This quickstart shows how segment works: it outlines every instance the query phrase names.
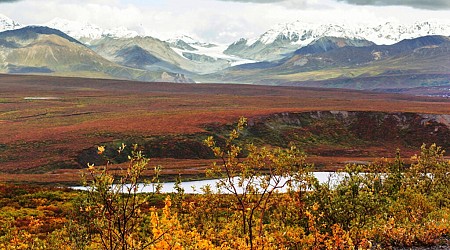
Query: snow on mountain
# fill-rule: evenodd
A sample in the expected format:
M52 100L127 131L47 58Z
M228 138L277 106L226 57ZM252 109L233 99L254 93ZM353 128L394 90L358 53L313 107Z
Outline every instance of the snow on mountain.
M180 40L181 40L189 44L194 44L199 43L199 41L195 39L191 36L185 35L178 35L173 38L166 40L166 42L171 43L176 42Z
M383 44L390 45L405 39L409 39L429 35L450 35L450 23L444 24L436 22L417 22L410 24L404 24L389 22L383 24L351 23L327 24L308 23L300 21L290 23L280 24L269 30L257 38L247 39L247 44L250 45L258 41L264 44L271 44L281 39L288 40L293 44L297 44L301 45L318 38L327 36L334 37L338 37L364 39L374 42L379 45Z
M229 55L224 54L223 51L225 51L227 47L227 45L217 45L213 47L204 47L196 46L195 45L196 51L192 52L199 55L204 55L213 58L217 60L225 60L229 62L230 66L240 65L241 64L252 63L256 62L255 60L251 60L242 58L237 56ZM181 49L173 48L173 50L179 54L184 57L183 53L186 53L186 51Z
M390 45L398 42L405 39L411 39L429 35L439 35L450 36L450 23L440 23L432 21L428 21L424 22L416 22L412 24L407 25L403 25L398 23L387 22L383 24L366 27L362 26L358 27L355 32L355 36L359 36L368 40L374 42L379 45L383 44Z
M192 36L184 35L179 35L165 41L169 43L170 44L175 44L181 42L183 42L187 44L192 46L203 47L213 47L217 46L217 45L200 41L200 39L194 38Z
M191 36L183 35L179 35L165 41L171 46L172 49L180 55L186 58L186 53L206 56L214 59L215 60L221 60L228 61L230 66L234 66L236 65L255 62L254 60L250 60L241 58L237 56L231 55L227 55L223 53L226 49L228 45L220 44L214 44L201 41Z
M18 29L23 27L22 25L16 22L8 17L1 14L0 15L0 32L2 32L7 30L11 30Z
M227 54L260 61L266 61L278 60L288 55L294 51L307 45L314 41L324 37L333 37L362 40L365 39L379 45L391 45L405 39L410 39L430 35L439 35L450 36L450 23L428 22L418 22L410 24L404 24L389 22L381 24L355 23L343 23L323 24L297 21L292 23L279 24L258 37L250 39L240 39L229 46L223 53Z
M49 22L44 24L43 25L60 30L69 35L77 39L86 40L88 41L91 40L99 39L103 37L124 38L130 38L135 37L139 35L136 31L129 30L123 27L119 27L114 29L104 29L86 22L83 23L59 18L55 18Z

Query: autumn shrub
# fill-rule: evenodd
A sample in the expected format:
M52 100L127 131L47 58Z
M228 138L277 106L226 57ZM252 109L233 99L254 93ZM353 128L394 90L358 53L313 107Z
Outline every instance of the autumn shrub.
M29 188L0 185L0 249L381 249L399 247L449 245L450 226L449 179L450 162L444 158L444 150L436 145L422 146L420 153L413 157L410 164L404 164L399 152L394 160L383 159L368 165L350 164L333 175L328 182L321 183L312 175L313 166L306 162L306 157L294 146L283 148L258 147L237 139L244 133L246 120L242 118L226 138L208 138L205 143L219 160L208 171L209 177L218 178L218 192L211 186L196 188L203 194L186 194L180 184L181 178L176 179L174 194L158 194L158 181L159 167L155 167L155 178L148 180L142 179L142 172L149 167L149 161L135 145L126 151L125 144L114 150L123 158L127 158L129 165L120 173L110 171L111 163L101 166L88 165L83 181L86 187L86 191L49 190L42 188ZM153 193L139 193L143 185L156 185ZM101 158L105 148L99 146L98 153Z
M386 160L366 165L350 164L334 175L337 180L320 183L312 176L303 156L294 147L290 149L273 149L259 148L252 145L238 145L236 140L244 130L246 120L242 118L221 147L217 146L213 138L207 138L206 143L220 160L211 169L212 176L219 179L218 186L228 194L219 194L220 199L210 196L206 203L216 205L213 209L204 206L205 211L215 219L204 218L197 221L203 225L212 224L217 235L230 235L219 239L226 239L245 243L245 247L252 249L263 247L267 249L275 248L298 249L339 249L423 245L436 244L448 234L448 223L442 211L448 209L449 185L449 162L443 158L444 151L435 145L422 146L420 154L412 158L412 163L409 167L401 160L400 151L392 162ZM283 187L290 187L282 194L276 192ZM230 225L234 225L234 234L227 230ZM245 147L246 159L240 158ZM222 208L228 201L230 209ZM282 181L279 176L285 177Z
M144 194L140 194L140 191L144 186L141 179L142 173L147 167L149 159L143 156L135 144L131 153L128 157L129 163L128 167L117 177L108 172L109 163L102 167L96 167L93 165L88 165L88 176L83 179L84 184L87 188L87 191L79 201L76 215L72 224L71 237L73 243L79 247L88 247L82 246L84 242L91 241L93 246L100 247L104 249L137 249L148 246L152 243L147 235L151 234L150 228L144 226L145 217L148 216L148 198L156 193ZM155 176L151 184L159 185L157 183L159 169L155 167ZM126 146L122 144L118 150L119 156L124 150ZM103 153L105 149L99 146L99 154Z
M420 155L412 156L412 164L407 167L402 161L398 154L394 162L375 163L368 166L360 165L347 165L339 175L341 179L336 185L325 183L315 185L312 191L308 193L307 203L311 206L319 206L319 209L313 209L315 217L319 220L318 224L322 225L321 233L329 235L336 226L347 232L355 246L378 244L385 246L405 246L437 244L442 237L448 234L448 222L441 212L443 208L448 209L448 194L450 187L448 177L450 163L443 158L443 150L434 144L429 147L422 146Z
M293 146L288 149L269 149L264 147L259 148L252 144L244 145L247 153L245 159L241 159L243 148L236 144L235 141L240 135L244 129L246 122L246 118L241 118L238 123L235 129L231 131L227 139L224 147L218 147L212 137L206 138L205 143L214 153L214 155L220 159L220 163L215 163L209 172L209 176L213 177L218 179L217 187L224 192L229 194L231 199L229 205L231 209L237 211L233 219L240 221L236 226L236 232L245 240L246 246L253 250L254 246L269 244L270 241L266 239L266 235L265 224L270 224L272 210L276 205L273 201L280 197L278 194L282 189L286 189L292 186L294 181L302 182L303 180L294 178L300 178L300 173L305 173L307 168L304 155Z

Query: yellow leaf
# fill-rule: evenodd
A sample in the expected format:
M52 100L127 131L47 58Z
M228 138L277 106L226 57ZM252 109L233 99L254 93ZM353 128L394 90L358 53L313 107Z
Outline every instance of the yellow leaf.
M102 154L105 150L105 146L98 146L98 154Z
M89 164L88 162L87 166L88 164L88 169L90 170L94 170L94 164Z

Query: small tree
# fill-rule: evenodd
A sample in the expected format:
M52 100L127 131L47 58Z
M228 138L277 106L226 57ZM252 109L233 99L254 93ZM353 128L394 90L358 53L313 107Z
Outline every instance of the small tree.
M93 239L92 235L98 235L99 241L99 245L104 249L141 249L153 243L155 240L144 240L153 238L149 237L143 237L140 234L143 218L142 209L148 204L148 200L155 192L149 195L139 194L140 190L144 187L141 177L148 164L149 159L143 156L141 151L137 151L137 145L134 145L131 155L128 156L129 164L126 170L117 178L108 172L109 163L103 167L94 167L94 165L88 165L88 171L89 181L84 175L83 184L88 188L86 200L82 203L79 209L85 225L90 230L87 230ZM158 181L159 167L156 167L154 177L150 182L156 186L156 191L159 191ZM118 150L119 154L123 152L125 145L122 145ZM102 154L104 150L103 146L98 148L98 153Z
M224 190L229 193L234 197L233 207L240 212L241 228L243 234L247 245L253 250L256 237L261 240L263 233L263 224L267 214L270 205L270 201L278 190L289 187L296 173L305 167L305 157L294 147L287 149L277 149L271 150L264 147L259 148L252 144L245 145L248 154L245 159L239 158L244 149L234 143L244 129L247 120L244 118L240 118L236 128L232 130L227 139L224 148L218 147L212 137L208 137L205 141L205 144L210 147L216 157L221 159L220 164L214 163L212 168L208 172L209 175L218 179L218 186L219 190ZM255 229L258 234L255 236Z
M450 186L450 161L444 159L444 155L445 151L440 147L435 144L431 144L428 148L424 143L421 147L420 155L416 155L412 157L413 162L410 169L406 171L404 185L405 187L430 197L432 201L436 202L436 205L440 207L448 206L450 203L450 192L449 194Z

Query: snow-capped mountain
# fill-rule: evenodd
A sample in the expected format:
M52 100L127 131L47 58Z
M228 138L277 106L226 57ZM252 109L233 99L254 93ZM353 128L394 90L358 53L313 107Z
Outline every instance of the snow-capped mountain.
M228 54L240 56L247 58L261 60L268 60L279 59L284 55L309 44L313 41L323 37L334 37L354 39L364 39L375 43L379 45L391 45L402 40L415 38L428 35L450 35L450 23L445 24L434 22L418 22L410 24L404 24L389 22L381 24L354 23L324 24L310 23L299 21L291 23L279 24L258 37L251 39L242 39L230 45L224 53Z
M228 46L223 44L215 44L204 42L199 39L196 39L191 36L184 35L180 35L166 41L170 46L170 47L181 56L192 61L202 62L217 63L221 63L228 66L233 66L241 64L250 63L255 62L252 60L245 59L235 56L231 55L227 55L223 53Z
M42 25L60 30L69 35L77 39L87 42L105 37L122 38L131 38L140 35L135 31L130 30L123 27L119 27L114 29L104 29L92 24L86 23L88 22L83 23L64 19L56 18Z
M181 43L179 42L185 43L191 46L204 47L208 47L206 48L218 46L217 45L200 41L200 39L196 39L191 36L185 35L180 35L173 38L166 40L170 45L174 44Z
M379 45L390 45L405 39L410 39L428 35L450 35L450 23L444 24L433 22L417 22L410 24L404 24L389 22L381 24L368 24L364 23L354 24L350 23L330 24L318 24L296 21L296 22L278 25L266 32L256 39L248 40L249 44L259 41L265 44L271 44L282 38L290 40L291 43L302 44L309 40L324 37L338 37L364 39L371 41Z
M7 30L11 30L18 29L23 27L22 25L16 22L8 17L4 16L5 15L0 14L0 32L6 31Z

